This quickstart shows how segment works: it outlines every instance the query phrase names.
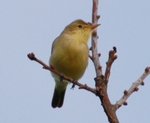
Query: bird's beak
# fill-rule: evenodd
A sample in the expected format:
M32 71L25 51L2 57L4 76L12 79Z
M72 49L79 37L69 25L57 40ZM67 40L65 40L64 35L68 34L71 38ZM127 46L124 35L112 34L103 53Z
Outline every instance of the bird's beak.
M91 25L91 28L92 30L99 26L101 24L93 24L95 25Z

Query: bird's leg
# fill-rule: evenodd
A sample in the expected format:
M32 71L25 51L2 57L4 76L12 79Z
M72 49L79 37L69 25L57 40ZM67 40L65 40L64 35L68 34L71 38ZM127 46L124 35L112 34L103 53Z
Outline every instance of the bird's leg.
M76 84L74 84L78 81L76 80L71 81L73 82L71 89L74 89Z

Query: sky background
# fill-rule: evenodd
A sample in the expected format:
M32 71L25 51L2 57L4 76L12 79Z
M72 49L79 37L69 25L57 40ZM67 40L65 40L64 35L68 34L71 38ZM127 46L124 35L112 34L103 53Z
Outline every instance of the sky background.
M27 54L33 51L37 57L48 64L51 49L51 45L53 41L62 31L66 25L77 19L82 19L87 22L91 22L92 0L23 0L0 0L0 54L1 58L0 63L0 123L109 123L98 98L91 93L84 90L80 90L76 86L74 90L71 90L71 84L68 86L63 107L54 109L51 106L51 100L53 95L54 85L55 84L51 76L49 71L42 69L41 65L28 59ZM108 89L110 99L113 104L121 98L124 90L129 88L141 75L146 67L150 65L150 0L145 0L143 1L139 0L125 1L115 0L111 1L107 0L99 0L98 12L101 17L98 21L101 25L98 29L98 49L101 54L100 60L104 72L109 50L111 50L113 46L117 46L117 51L118 59L113 63ZM150 119L150 75L145 80L145 86L140 86L138 92L133 93L127 101L129 106L123 106L116 112L120 123L149 123ZM78 81L93 87L95 85L93 78L96 76L93 64L91 60L89 60L89 65L83 77ZM91 46L91 40L89 40L89 46Z

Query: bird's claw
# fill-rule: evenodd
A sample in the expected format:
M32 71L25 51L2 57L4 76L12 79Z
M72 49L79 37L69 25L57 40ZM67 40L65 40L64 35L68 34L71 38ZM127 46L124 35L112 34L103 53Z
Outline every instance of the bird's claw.
M78 81L76 80L71 81L73 82L71 89L74 89L76 84L74 84Z

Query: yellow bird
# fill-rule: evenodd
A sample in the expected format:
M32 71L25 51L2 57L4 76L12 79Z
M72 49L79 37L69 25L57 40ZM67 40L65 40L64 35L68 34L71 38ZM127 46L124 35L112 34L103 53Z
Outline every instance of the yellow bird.
M91 23L87 23L82 20L76 20L71 23L72 24L67 25L60 35L55 39L52 45L52 49L50 58L49 63L49 65L51 65L58 71L62 74L75 80L79 80L83 75L85 71L88 64L88 60L89 50L87 43L91 33L93 29L100 25L98 24L92 25ZM67 84L68 86L68 81L64 80L60 80L60 77L57 75L51 72L52 75L55 81L55 87L52 102L51 104L53 108L60 107L58 108L62 107L66 90Z

